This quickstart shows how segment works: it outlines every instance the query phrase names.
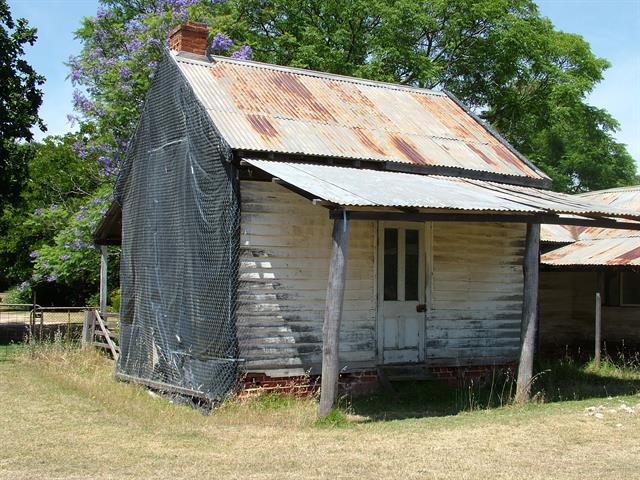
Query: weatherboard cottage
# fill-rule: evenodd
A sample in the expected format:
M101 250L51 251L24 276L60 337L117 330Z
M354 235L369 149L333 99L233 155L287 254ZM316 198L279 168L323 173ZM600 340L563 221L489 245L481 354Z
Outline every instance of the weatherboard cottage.
M523 355L530 369L532 331L535 327L540 223L562 223L567 213L573 222L591 225L615 224L614 217L640 218L549 190L550 179L447 93L260 63L205 55L207 27L189 22L173 30L170 45L156 75L115 188L115 203L95 236L98 244L121 243L121 353L117 367L117 377L196 396L218 399L237 389L293 383L322 374L322 408L326 412L335 399L338 375L345 385L373 381L401 366L413 365L425 374L452 380L464 372L476 374L498 366L515 365Z

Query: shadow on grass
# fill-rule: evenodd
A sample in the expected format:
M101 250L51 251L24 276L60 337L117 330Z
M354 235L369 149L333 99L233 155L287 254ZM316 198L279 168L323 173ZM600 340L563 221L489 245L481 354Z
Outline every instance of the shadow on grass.
M569 359L560 361L540 363L538 369L540 373L534 386L534 392L541 396L545 402L553 402L605 397L636 394L640 392L640 365L622 365L607 358L603 361L600 370L596 370L591 361L584 364L579 364Z
M468 383L453 387L435 381L401 382L393 384L394 392L385 392L373 395L351 399L348 405L348 410L357 415L365 416L371 421L383 421L412 418L435 417L453 415L465 412L497 408L511 404L515 393L516 379L510 375L501 375L486 384ZM536 380L532 389L537 402L545 403L636 394L640 392L640 368L636 365L628 365L620 366L609 360L604 360L602 368L596 372L591 363L580 364L570 360L563 360L538 364Z

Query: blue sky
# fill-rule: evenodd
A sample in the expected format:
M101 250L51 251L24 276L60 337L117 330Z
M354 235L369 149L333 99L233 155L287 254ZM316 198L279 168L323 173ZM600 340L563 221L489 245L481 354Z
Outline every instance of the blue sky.
M605 78L589 98L589 103L607 109L621 124L621 129L616 135L620 141L627 144L630 152L640 166L640 0L537 0L542 14L550 18L558 29L582 35L591 45L596 54L609 60L613 65L605 74ZM38 41L35 46L27 50L27 59L47 80L41 115L48 127L48 134L61 134L71 129L66 117L71 111L72 86L66 78L68 71L64 63L70 55L78 52L81 46L72 33L78 28L81 18L96 13L98 0L8 0L14 18L25 16L33 26L38 28ZM37 133L36 137L41 138L43 134Z

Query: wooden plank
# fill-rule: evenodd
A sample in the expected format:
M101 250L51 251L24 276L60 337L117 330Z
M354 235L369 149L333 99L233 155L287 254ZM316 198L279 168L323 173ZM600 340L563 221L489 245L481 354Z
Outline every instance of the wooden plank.
M337 397L339 369L339 334L342 312L346 279L346 273L348 253L349 227L349 221L344 218L339 218L334 221L332 236L332 250L327 291L326 307L323 328L323 335L321 393L319 412L319 417L324 417L330 412L334 405Z
M98 311L94 311L95 318L98 325L101 330L104 334L104 337L112 354L114 359L117 360L118 358L118 352L114 343L110 337L109 332L104 323Z
M533 375L533 367L538 319L537 311L539 279L540 224L529 224L527 228L525 257L523 263L524 284L523 293L524 297L522 311L522 330L523 334L517 380L516 397L516 402L528 402L530 398Z

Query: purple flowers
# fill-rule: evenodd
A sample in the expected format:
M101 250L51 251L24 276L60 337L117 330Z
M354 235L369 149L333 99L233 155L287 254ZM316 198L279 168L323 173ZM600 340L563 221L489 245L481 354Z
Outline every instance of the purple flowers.
M231 58L236 59L244 60L248 60L251 58L252 54L252 49L249 45L245 45L241 47L231 55Z
M39 256L38 252L34 251L33 251L29 253L29 257L33 259L37 259Z
M34 214L37 216L43 215L42 214L42 210L41 208L37 208L34 210Z
M65 255L61 255L58 260L65 261L70 259L70 255L66 254Z
M88 153L84 143L82 141L78 140L71 146L71 150L82 159L86 159Z
M28 281L23 281L19 286L19 292L22 292L31 285L30 284Z
M212 50L226 50L230 48L234 43L232 39L222 33L217 33L214 37L211 46Z
M98 159L98 163L102 166L101 173L107 176L113 176L117 174L118 170L115 166L111 158L104 156L100 156Z
M53 274L49 274L51 275L46 276L46 281L50 283L54 282L57 278L57 276Z
M57 209L58 208L57 204L53 203L52 203L49 208L53 211Z
M132 70L130 68L126 67L122 67L119 71L120 79L124 81L129 80L132 74Z
M73 95L73 104L75 109L85 114L93 112L95 110L94 106L89 99L87 99L79 90L74 90Z

